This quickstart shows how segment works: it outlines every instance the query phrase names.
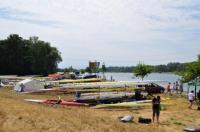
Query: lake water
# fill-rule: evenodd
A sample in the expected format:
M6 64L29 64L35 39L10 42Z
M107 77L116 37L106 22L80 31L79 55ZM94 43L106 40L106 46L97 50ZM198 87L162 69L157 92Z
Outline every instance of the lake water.
M181 77L172 73L152 73L150 74L143 79L146 80L151 80L158 81L169 82L173 82L177 81L181 79ZM118 81L141 81L141 78L138 78L133 75L133 73L105 73L107 79L109 80L111 77L112 75L112 78Z
M153 81L160 85L164 86L165 88L166 86L170 81L172 83L180 80L181 78L181 77L172 73L152 73L150 74L144 78L144 81ZM106 79L110 80L112 75L112 78L117 81L141 81L141 78L138 78L133 75L133 73L105 73ZM187 91L188 87L188 85L186 84L184 84L184 91ZM190 87L190 90L194 89L194 87ZM200 89L200 87L197 88Z

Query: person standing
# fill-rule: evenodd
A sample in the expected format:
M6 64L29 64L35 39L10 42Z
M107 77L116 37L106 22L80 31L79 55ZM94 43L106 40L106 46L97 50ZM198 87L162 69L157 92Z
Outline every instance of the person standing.
M200 89L198 93L197 92L197 97L200 103Z
M25 87L23 83L20 84L21 90L20 92L24 92L24 89Z
M198 93L197 92L198 104L198 110L200 110L200 89Z
M75 96L77 101L81 96L81 92L77 91L76 90Z
M160 109L160 96L157 96L157 98L154 97L152 101L152 112L153 112L152 117L153 123L155 119L155 115L158 123L159 123Z
M183 83L184 82L180 81L180 87L179 85L180 93L181 95L183 91Z
M194 100L194 91L192 90L188 95L188 99L190 103L190 106L188 108L192 109L192 107Z
M175 94L176 91L176 85L174 81L172 89Z
M177 80L176 82L176 93L178 93L179 88L179 84Z
M169 82L167 86L167 93L166 91L165 96L168 92L171 96L171 83Z

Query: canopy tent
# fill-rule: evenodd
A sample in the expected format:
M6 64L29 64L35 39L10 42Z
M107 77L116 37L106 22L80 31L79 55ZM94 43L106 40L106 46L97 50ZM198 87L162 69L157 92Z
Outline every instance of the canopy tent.
M36 80L29 79L25 79L25 80L19 82L15 85L14 90L18 92L24 92L37 90L45 88L44 87L44 86L40 81Z

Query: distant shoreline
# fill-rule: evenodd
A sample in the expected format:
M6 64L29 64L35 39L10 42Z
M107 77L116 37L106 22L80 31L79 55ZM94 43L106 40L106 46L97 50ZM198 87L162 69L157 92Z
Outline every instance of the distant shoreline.
M162 74L173 74L177 75L173 72L153 72L149 74L155 73ZM106 73L134 73L132 72L103 72ZM101 71L100 73L102 73Z

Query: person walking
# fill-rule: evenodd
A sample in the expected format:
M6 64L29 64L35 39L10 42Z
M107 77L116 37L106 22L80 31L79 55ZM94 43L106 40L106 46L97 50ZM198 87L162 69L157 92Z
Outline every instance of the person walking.
M160 99L161 101L160 96L157 96L157 98L154 97L152 100L152 113L153 111L152 117L153 123L155 120L155 115L156 117L157 123L159 123L160 111Z
M188 95L188 99L190 104L188 108L192 109L193 101L194 103L194 91L192 90Z

